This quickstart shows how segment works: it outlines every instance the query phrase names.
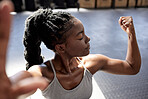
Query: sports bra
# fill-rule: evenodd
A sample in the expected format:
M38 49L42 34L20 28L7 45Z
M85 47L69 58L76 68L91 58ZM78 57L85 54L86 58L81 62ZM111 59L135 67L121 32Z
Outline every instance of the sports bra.
M68 90L64 89L58 80L58 78L56 76L56 70L55 72L54 66L51 60L50 61L51 66L54 74L54 77L52 81L47 87L48 88L44 88L46 89L42 91L42 95L47 99L89 99L91 97L92 91L92 75L88 69L82 64L80 59L78 58L76 58L80 61L80 65L81 63L84 69L84 74L82 79L79 85L76 85L78 86L70 90ZM45 66L47 65L43 64L42 63L42 67L43 65Z

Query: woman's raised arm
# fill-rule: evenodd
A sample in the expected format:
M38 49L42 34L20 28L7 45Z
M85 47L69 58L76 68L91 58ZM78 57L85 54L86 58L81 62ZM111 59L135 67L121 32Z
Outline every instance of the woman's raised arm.
M11 18L10 11L14 10L13 9L13 4L8 0L4 0L0 2L0 99L15 99L21 95L29 93L37 89L38 88L46 87L47 83L45 79L40 77L28 78L22 79L17 82L13 83L11 81L8 77L6 73L5 67L6 65L6 59L7 47L9 39L10 30L11 24ZM23 76L29 77L29 73L25 72L23 73L27 73Z
M133 20L131 16L126 16L128 17L120 17L119 22L120 25L123 30L127 33L128 37L128 42L127 55L125 60L113 59L107 57L103 55L91 55L87 56L87 61L90 61L85 63L88 67L88 68L92 73L93 74L99 70L102 70L110 73L117 74L129 75L136 74L139 72L141 65L141 57L137 42L136 37L135 31L133 23ZM88 66L87 64L88 62Z

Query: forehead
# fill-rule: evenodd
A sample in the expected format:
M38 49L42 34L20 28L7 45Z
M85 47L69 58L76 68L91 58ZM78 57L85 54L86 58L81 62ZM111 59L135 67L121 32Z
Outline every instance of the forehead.
M69 30L67 34L69 34L69 36L76 36L77 34L78 33L84 30L83 24L82 23L79 19L75 18L73 20L74 23L71 29Z

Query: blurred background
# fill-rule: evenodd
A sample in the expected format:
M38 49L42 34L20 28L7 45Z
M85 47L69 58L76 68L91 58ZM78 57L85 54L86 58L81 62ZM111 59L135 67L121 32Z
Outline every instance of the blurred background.
M14 4L15 8L15 12L12 12L13 16L13 22L12 26L8 52L7 57L7 74L10 76L21 70L25 70L25 66L26 62L24 58L24 47L22 41L24 33L25 22L26 18L39 8L50 8L54 11L65 11L69 12L74 16L81 20L84 26L86 34L90 37L91 41L90 42L91 47L90 50L90 54L102 54L112 58L122 59L124 60L126 56L127 46L127 34L123 31L121 29L118 23L118 19L122 16L132 16L133 18L136 32L137 40L141 54L142 60L142 66L140 72L136 75L114 75L99 71L94 75L95 86L94 89L96 90L95 93L91 99L148 99L148 41L148 0L11 0ZM46 48L43 43L41 44L42 54L45 58L45 61L51 59L54 55L54 53ZM38 93L32 99L42 99Z
M14 2L15 10L16 12L27 11L34 11L41 7L44 8L58 9L60 8L64 9L69 8L90 8L94 9L103 8L128 8L135 7L135 8L142 7L148 7L148 0L12 0L13 4Z

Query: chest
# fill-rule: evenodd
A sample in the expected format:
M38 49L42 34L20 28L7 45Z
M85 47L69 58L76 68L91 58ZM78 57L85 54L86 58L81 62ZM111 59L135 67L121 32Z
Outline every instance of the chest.
M73 89L78 86L81 82L83 78L84 74L84 68L79 68L73 71L72 72L71 74L67 74L56 72L56 74L51 70L44 72L43 76L47 78L49 80L49 84L53 82L52 81L56 78L60 84L64 89L69 90Z
M64 77L65 75L61 78L59 76L57 72L57 78L54 77L50 84L48 85L44 91L42 91L43 96L47 98L48 99L89 99L92 93L92 75L87 71L82 71L85 73L80 73L79 76L72 78L74 77ZM76 80L77 78L78 80L78 81Z

